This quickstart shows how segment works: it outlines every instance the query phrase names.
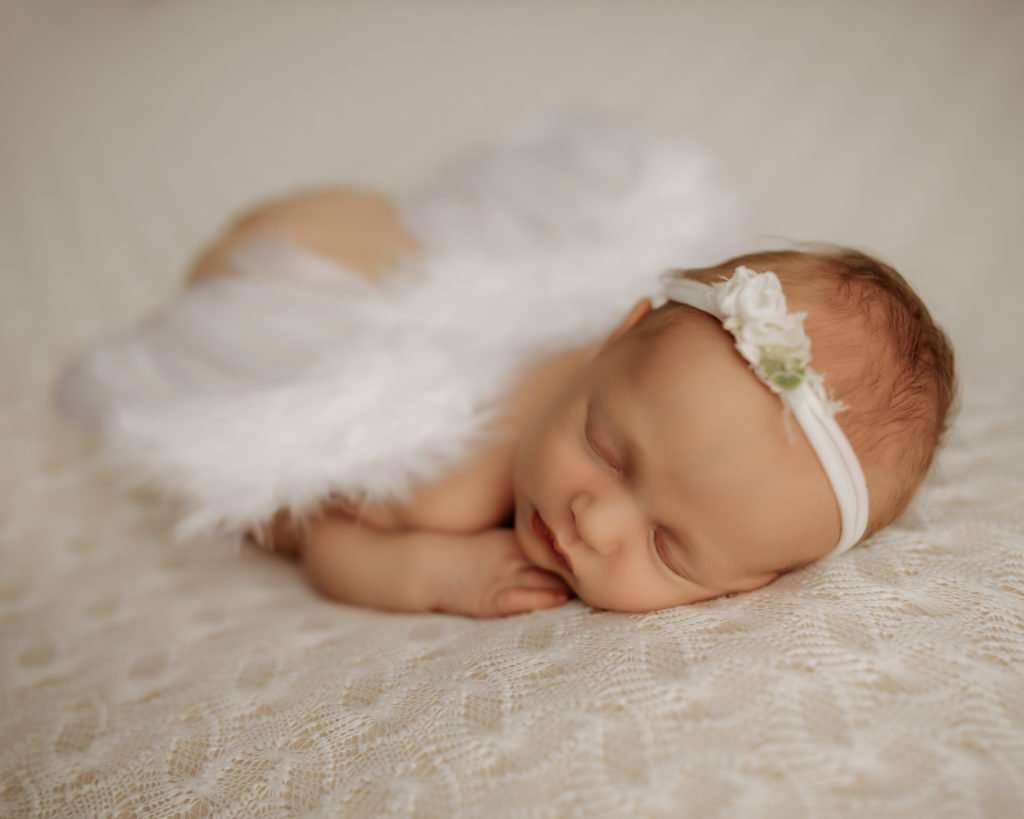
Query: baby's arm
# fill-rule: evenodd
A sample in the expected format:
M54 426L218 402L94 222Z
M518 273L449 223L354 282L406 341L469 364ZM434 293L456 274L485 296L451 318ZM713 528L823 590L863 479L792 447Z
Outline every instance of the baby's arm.
M505 440L481 454L433 485L422 488L405 508L378 507L362 511L383 528L356 522L343 514L327 514L311 519L305 532L291 524L287 514L278 512L270 523L271 542L276 549L298 555L312 584L329 597L352 604L405 612L440 611L483 617L507 615L560 604L572 594L558 577L535 567L526 560L511 530L482 528L489 522L500 520L507 501L507 468L509 443ZM382 195L348 188L331 188L300 192L270 200L248 210L222 231L193 264L187 280L192 283L230 271L231 251L255 234L283 235L315 254L338 261L372 281L394 267L402 257L419 251L418 243L401 223L399 210ZM438 531L452 528L453 521L461 530L455 534Z
M401 612L444 612L476 617L505 616L563 604L572 594L559 577L528 563L511 529L492 529L472 534L454 534L425 531L388 531L375 529L341 516L328 515L311 521L299 555L311 584L328 597L349 604Z

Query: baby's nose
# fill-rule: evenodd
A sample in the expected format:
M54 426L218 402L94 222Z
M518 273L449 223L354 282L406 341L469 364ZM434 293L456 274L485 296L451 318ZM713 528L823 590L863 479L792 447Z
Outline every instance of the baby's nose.
M576 540L596 552L605 556L611 555L631 539L631 532L634 526L630 512L626 505L611 498L596 499L592 496L584 494L574 499L570 507L575 528Z

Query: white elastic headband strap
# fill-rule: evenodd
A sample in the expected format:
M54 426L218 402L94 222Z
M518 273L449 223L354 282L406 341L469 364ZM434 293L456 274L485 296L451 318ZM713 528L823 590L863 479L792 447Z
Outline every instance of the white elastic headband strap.
M867 527L869 504L868 490L860 463L845 435L806 378L794 388L781 391L779 396L790 408L816 453L832 486L841 514L841 532L839 541L829 555L841 554L859 542ZM720 308L720 302L712 286L698 281L667 275L663 277L665 298L688 305L714 316L724 323L729 316ZM775 275L770 273L759 274L755 275Z

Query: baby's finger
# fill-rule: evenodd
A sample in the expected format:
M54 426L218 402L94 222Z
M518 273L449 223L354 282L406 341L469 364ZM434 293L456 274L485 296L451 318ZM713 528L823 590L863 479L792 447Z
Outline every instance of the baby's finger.
M555 607L562 605L568 601L568 596L565 592L547 589L519 588L511 588L501 592L495 602L500 616L507 616L531 611L539 609Z
M525 588L557 590L567 592L571 591L562 578L555 574L535 567L530 567L518 572L517 581L519 585Z

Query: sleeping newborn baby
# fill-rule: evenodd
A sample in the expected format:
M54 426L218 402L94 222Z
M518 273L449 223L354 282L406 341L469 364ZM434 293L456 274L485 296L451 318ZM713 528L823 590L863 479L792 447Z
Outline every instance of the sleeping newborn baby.
M493 444L400 507L332 497L312 518L295 522L282 512L252 539L297 557L315 588L341 602L398 611L443 611L473 616L503 616L562 604L574 596L597 608L631 612L651 611L760 588L783 574L854 546L898 517L925 476L945 427L954 392L953 352L919 297L894 269L856 250L817 245L809 250L766 251L735 257L716 266L663 273L665 302L657 306L645 298L599 343L562 352L539 363L508 390L503 427ZM414 244L381 198L344 191L287 200L242 220L197 262L192 280L222 272L227 251L252 232L278 233L374 278Z

